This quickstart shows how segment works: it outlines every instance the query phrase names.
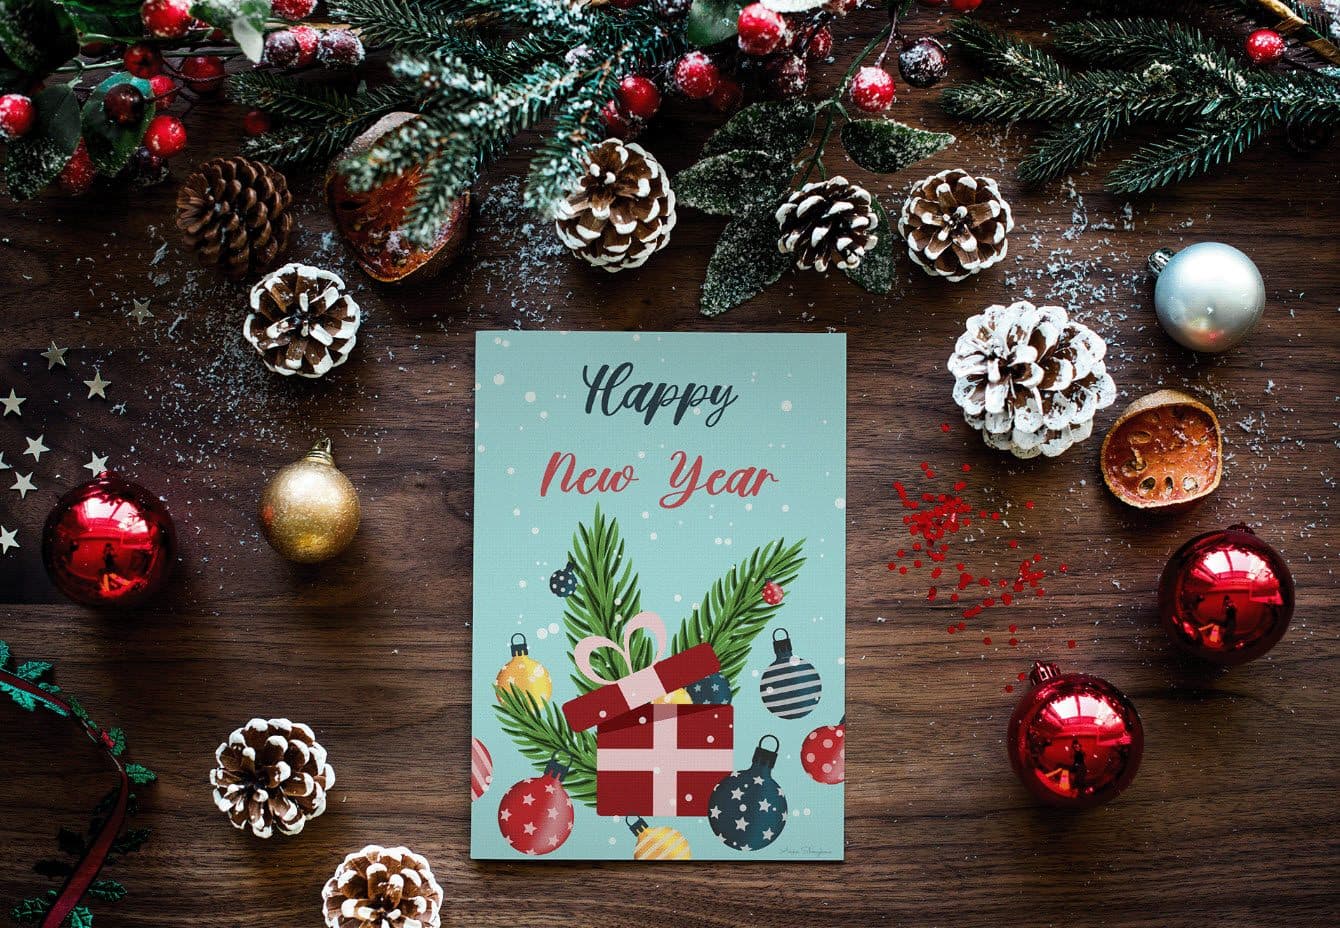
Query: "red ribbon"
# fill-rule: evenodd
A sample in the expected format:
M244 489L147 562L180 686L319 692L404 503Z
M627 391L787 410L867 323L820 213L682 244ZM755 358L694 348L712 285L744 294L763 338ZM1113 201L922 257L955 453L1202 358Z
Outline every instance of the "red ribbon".
M101 748L116 767L119 778L119 789L116 803L95 838L59 892L55 901L41 923L41 928L59 928L79 903L100 872L126 817L130 792L130 781L122 761L114 752L114 742L109 734L78 715L67 701L5 670L0 669L0 682L54 707L79 723L88 737Z

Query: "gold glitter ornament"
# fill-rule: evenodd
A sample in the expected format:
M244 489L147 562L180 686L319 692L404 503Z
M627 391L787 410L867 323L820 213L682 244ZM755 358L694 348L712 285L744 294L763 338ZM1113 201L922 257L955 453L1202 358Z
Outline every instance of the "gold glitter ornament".
M267 540L276 551L288 560L303 563L321 562L336 556L351 543L360 522L360 506L357 493L351 482L335 465L329 439L322 439L301 459L281 469L267 484L261 496L259 518Z
M523 633L517 633L512 636L510 645L511 659L500 670L495 679L495 690L513 689L526 693L542 705L552 697L552 680L546 668L529 655L527 642Z

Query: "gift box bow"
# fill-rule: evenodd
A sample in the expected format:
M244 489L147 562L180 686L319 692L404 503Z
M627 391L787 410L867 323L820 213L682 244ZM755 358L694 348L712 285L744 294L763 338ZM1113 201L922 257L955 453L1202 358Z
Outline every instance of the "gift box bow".
M590 636L576 643L572 658L578 670L599 687L563 704L564 715L573 731L582 731L636 709L720 670L720 663L710 644L702 643L666 658L667 636L664 622L656 613L642 612L625 622L621 644L602 636ZM608 648L620 655L626 667L632 667L632 640L637 631L646 631L654 639L655 647L652 665L616 679L609 679L592 667L591 657L598 650Z

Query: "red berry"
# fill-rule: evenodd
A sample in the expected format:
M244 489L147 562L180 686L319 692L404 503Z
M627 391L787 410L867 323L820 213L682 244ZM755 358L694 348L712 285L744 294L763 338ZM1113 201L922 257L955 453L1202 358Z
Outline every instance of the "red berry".
M94 182L96 171L87 150L84 140L81 137L73 154L56 179L58 186L69 195L78 196L87 192Z
M311 65L316 59L320 35L318 31L311 26L303 25L297 25L288 30L297 41L300 51L297 64L303 67Z
M1286 46L1283 37L1278 33L1269 29L1258 29L1249 35L1245 43L1245 53L1252 63L1259 66L1269 65L1276 62L1283 56Z
M0 96L0 138L11 140L24 136L31 130L35 119L35 108L31 99L25 95L11 93Z
M978 8L981 4L982 0L949 0L949 5L951 9L957 12L970 12Z
M254 109L247 112L243 119L243 131L247 136L254 137L262 135L269 131L271 127L271 121L268 115L262 110Z
M341 29L331 29L320 33L317 46L316 57L323 66L334 68L349 68L358 66L364 60L365 50L361 40L353 31Z
M606 126L607 136L621 139L626 141L634 138L639 134L641 127L641 121L630 115L616 99L610 99L601 107L601 116Z
M674 67L673 74L675 86L688 98L698 100L705 99L716 89L720 82L720 73L717 66L708 55L701 51L691 51L679 58Z
M126 127L139 125L145 113L145 97L138 87L128 81L111 87L106 93L103 99L104 113L109 120L119 126Z
M179 68L180 74L187 85L199 93L209 95L216 93L222 88L225 77L225 67L222 58L204 55L188 57L182 61Z
M166 159L178 153L186 146L187 140L186 130L181 120L174 116L166 115L157 115L150 123L144 137L144 145L154 154Z
M894 80L891 74L879 67L866 66L859 69L852 81L850 93L853 102L860 110L873 113L882 111L888 108L894 100L895 92Z
M796 55L789 53L770 57L765 64L766 87L769 93L776 98L785 99L796 97L804 93L808 85L808 69L804 59Z
M157 74L149 78L155 104L160 110L168 107L174 102L178 85L172 78L164 74Z
M149 78L162 72L163 60L161 53L154 47L144 44L133 44L127 48L123 56L123 63L126 70L136 77Z
M743 101L743 90L740 84L733 80L723 79L709 97L709 104L713 110L722 113L729 113L737 110Z
M272 0L272 11L279 17L290 20L302 20L313 13L318 0Z
M831 30L827 26L823 26L810 32L805 51L806 58L811 61L822 61L827 59L832 52L833 44L833 38Z
M737 20L738 45L741 51L753 56L763 56L771 53L779 47L786 37L787 25L783 17L778 13L765 7L762 3L752 3L742 8Z
M191 0L145 0L140 9L140 17L146 30L150 35L160 38L181 38L192 28L193 18L190 13Z
M654 82L642 75L627 75L620 81L616 93L618 100L630 114L644 120L652 118L659 109L661 102L661 94Z

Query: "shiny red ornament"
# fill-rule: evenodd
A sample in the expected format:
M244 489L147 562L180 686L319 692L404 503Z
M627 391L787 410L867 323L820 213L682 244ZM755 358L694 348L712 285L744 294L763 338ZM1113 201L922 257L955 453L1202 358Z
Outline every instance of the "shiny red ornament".
M1161 624L1175 645L1198 658L1222 665L1238 665L1267 653L1284 636L1294 612L1295 584L1284 558L1271 546L1259 538L1245 525L1240 524L1206 533L1188 541L1170 559L1159 582L1159 608Z
M1139 767L1144 743L1143 728L1134 704L1118 689L1099 677L1075 673L1061 674L1055 664L1036 662L1029 676L1034 688L1021 699L1008 724L1007 749L1016 775L1034 796L1052 805L1074 809L1087 808L1109 801L1130 785Z
M807 773L817 782L825 784L838 784L845 781L845 719L836 725L820 726L809 733L802 743L800 755L802 766Z
M42 559L52 583L72 600L86 605L127 607L140 604L164 587L176 556L176 536L173 522L163 504L142 487L107 471L70 491L61 498L46 520L42 537Z
M503 796L499 804L498 821L501 834L515 850L530 856L537 856L555 851L565 843L572 831L574 820L574 806L561 781L568 769L552 759L541 776L523 779L511 787Z

